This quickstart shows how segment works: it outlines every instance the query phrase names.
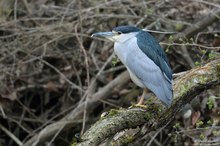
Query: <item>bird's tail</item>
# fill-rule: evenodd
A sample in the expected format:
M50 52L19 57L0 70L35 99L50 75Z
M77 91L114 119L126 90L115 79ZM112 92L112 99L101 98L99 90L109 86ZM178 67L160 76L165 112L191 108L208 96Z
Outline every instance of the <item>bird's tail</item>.
M172 82L167 82L169 81L165 80L160 84L163 84L159 87L161 87L160 91L161 89L160 93L159 91L160 95L157 95L160 100L162 100L162 102L163 102L169 107L171 104L173 99L173 95Z

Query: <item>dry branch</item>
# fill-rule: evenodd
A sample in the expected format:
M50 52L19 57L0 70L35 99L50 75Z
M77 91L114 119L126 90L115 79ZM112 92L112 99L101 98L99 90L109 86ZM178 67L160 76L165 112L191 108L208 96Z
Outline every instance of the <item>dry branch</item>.
M190 27L189 27L182 32L175 36L174 41L178 41L182 38L188 38L188 39L200 31L204 30L204 29L212 24L217 21L219 21L220 15L220 10L219 8L215 8L217 9L214 9L204 18L200 21L199 21ZM181 49L183 57L187 62L192 67L194 67L194 63L187 49L185 48L187 47L182 46Z
M85 146L89 145L91 146L95 146L99 144L109 137L124 129L133 128L144 124L148 125L148 130L149 132L162 127L168 123L173 119L175 115L185 104L190 102L195 96L208 89L219 84L220 84L220 59L212 61L201 67L196 68L189 71L186 74L175 79L174 84L174 98L175 100L170 108L166 110L161 110L164 108L162 104L157 102L156 104L151 102L147 103L147 108L145 109L135 107L135 108L112 111L104 118L100 120L96 123L87 131L83 134L81 138L81 142L76 145L81 146Z
M215 8L217 9L212 10L207 16L200 21L199 21L190 27L189 27L186 29L181 33L176 36L175 36L174 40L179 40L181 38L186 37L184 38L189 38L191 37L200 31L204 30L204 29L212 24L217 21L219 21L220 15L220 10L219 8Z
M37 134L28 140L24 145L25 146L35 145L43 143L43 142L51 137L56 133L60 131L60 128L68 128L73 127L74 123L73 119L77 119L80 116L82 116L85 106L85 102L83 102L83 103L79 105L69 114L61 120L47 126L43 129ZM104 99L108 97L115 92L120 90L126 85L130 78L128 72L126 71L122 73L108 84L100 90L92 95L92 96L88 98L87 105L87 111L93 111L93 110L98 104L99 99Z

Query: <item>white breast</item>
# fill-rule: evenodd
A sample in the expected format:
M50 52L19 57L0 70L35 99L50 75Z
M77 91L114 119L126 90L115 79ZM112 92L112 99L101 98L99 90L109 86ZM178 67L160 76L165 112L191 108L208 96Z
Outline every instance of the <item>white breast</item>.
M134 47L130 47L135 45L134 44L136 43L136 38L131 38L133 39L130 39L124 42L115 42L114 46L114 50L116 54L124 65L125 65L130 75L131 80L137 85L142 88L146 87L145 86L141 81L141 80L137 78L137 76L133 74L126 64L126 60L128 56L129 57L132 53L135 55L136 51ZM140 49L139 51L141 51Z

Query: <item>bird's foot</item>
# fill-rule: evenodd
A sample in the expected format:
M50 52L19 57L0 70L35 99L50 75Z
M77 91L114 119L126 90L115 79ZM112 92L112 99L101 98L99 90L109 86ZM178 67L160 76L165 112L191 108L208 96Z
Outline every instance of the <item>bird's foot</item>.
M134 104L129 107L130 108L132 108L137 107L146 109L148 107L146 105L142 104L137 103L139 104Z
M148 107L144 104L145 100L144 102L145 99L146 93L147 92L145 88L144 91L137 104L131 106L130 108L135 107L147 108Z
M140 103L133 105L136 107L146 108L148 107L144 104L138 104Z

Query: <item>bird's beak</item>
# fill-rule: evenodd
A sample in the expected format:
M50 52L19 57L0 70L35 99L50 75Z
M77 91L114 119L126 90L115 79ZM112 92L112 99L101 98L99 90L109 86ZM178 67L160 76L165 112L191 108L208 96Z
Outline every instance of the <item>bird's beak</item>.
M113 38L115 34L111 32L96 32L98 33L94 33L90 36L92 37L103 38L108 39L112 41L113 41Z

